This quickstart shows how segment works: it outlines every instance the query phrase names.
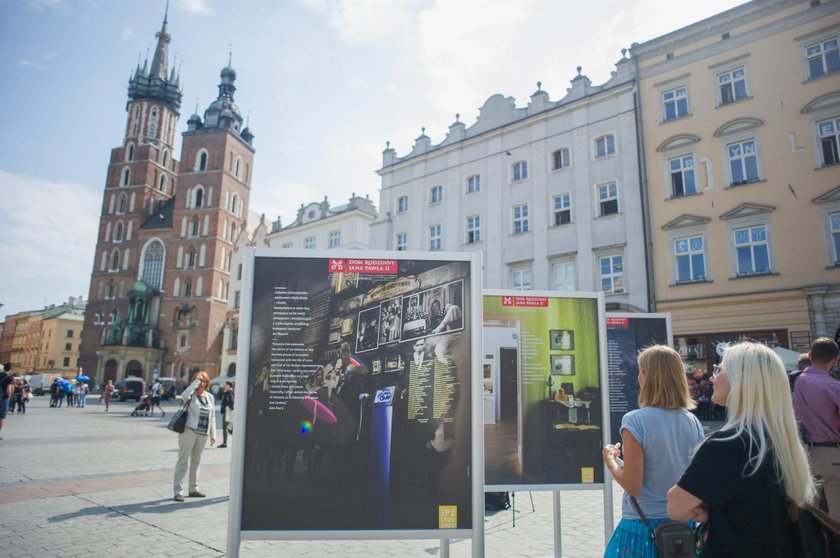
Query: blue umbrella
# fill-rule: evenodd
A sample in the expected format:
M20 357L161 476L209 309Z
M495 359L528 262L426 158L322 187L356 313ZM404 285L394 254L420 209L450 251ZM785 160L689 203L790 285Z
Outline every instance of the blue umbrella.
M76 380L85 382L90 380L90 377L87 376L83 374L76 377Z

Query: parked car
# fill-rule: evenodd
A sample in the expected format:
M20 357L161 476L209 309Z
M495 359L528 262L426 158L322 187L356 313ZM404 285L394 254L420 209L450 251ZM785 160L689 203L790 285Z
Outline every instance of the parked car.
M114 390L113 397L120 401L124 401L132 399L139 402L141 398L146 391L145 381L141 378L137 377L126 377L125 379L119 380L114 384Z

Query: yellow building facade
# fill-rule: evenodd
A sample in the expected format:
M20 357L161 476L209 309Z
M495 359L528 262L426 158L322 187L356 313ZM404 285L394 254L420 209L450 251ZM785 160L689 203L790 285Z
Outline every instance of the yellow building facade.
M643 188L647 211L647 240L651 306L658 312L672 312L675 342L686 357L710 370L719 343L747 338L762 340L803 352L816 336L840 337L840 8L840 1L763 0L751 2L631 48L638 75L637 115L641 125Z
M34 373L51 373L60 375L66 378L75 378L79 363L81 337L84 321L84 311L68 311L52 316L46 317L42 320L41 327L40 344L37 356L37 361Z

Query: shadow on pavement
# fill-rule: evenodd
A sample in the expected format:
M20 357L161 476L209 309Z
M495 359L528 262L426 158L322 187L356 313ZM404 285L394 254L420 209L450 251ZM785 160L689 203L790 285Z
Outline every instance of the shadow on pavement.
M223 503L228 500L228 496L210 498L188 498L182 503L175 502L170 498L155 500L133 504L114 506L96 505L73 512L56 515L48 518L48 522L56 523L83 517L101 516L106 517L131 516L142 513L163 514L171 513L187 508L195 509Z

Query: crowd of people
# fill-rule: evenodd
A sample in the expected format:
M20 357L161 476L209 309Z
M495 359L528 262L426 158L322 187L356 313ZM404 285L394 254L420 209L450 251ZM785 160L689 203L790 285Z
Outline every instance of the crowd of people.
M653 346L638 356L640 393L639 408L624 415L621 425L622 441L603 447L603 461L623 489L622 518L606 547L605 557L659 558L652 534L656 526L672 519L704 526L697 555L703 557L798 557L801 542L790 511L809 502L821 506L834 518L840 520L840 383L829 374L837 366L839 349L833 339L819 338L812 345L809 354L801 362L802 369L789 377L781 360L767 345L745 341L728 347L708 381L701 372L687 377L679 354L669 347ZM708 436L690 411L705 403L708 409L725 408L724 425ZM710 383L711 394L703 383Z

